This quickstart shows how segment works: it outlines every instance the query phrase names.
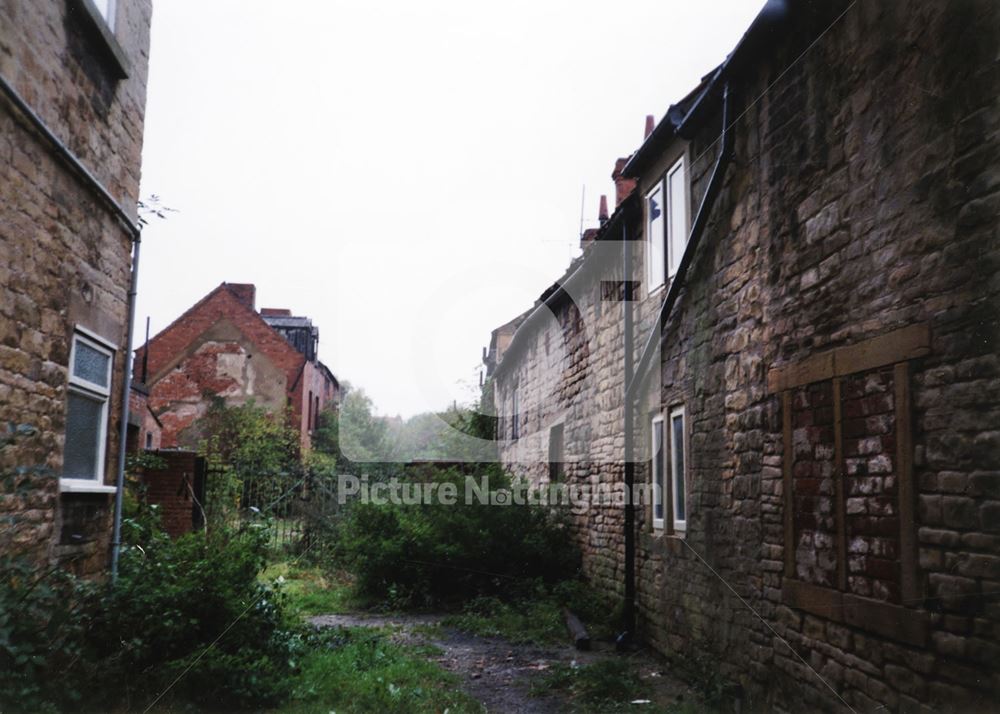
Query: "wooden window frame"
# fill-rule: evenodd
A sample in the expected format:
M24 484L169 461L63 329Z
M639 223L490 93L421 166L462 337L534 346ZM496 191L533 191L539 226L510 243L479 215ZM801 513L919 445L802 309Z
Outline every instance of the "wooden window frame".
M916 491L913 473L913 453L909 361L930 354L930 331L928 323L920 323L854 344L814 355L798 362L773 368L768 373L768 392L781 398L783 443L782 477L784 542L784 572L782 595L785 604L821 617L864 629L915 646L926 647L929 636L929 613L906 606L919 603L923 595L917 555L916 532ZM842 378L893 365L898 495L901 605L847 593L847 565L842 425L840 391ZM837 525L837 589L798 580L795 576L795 531L794 527L792 389L810 384L832 379L835 441L835 514Z

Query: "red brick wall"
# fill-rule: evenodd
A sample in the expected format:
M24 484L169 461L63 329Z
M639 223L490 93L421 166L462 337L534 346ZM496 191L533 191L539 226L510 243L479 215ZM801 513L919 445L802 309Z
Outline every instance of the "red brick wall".
M150 390L150 406L163 423L162 445L170 447L181 445L181 435L207 408L212 396L231 397L243 401L252 396L238 376L221 375L216 366L221 354L236 354L247 349L283 373L287 402L291 406L293 423L302 425L304 412L303 371L307 363L304 356L292 347L282 335L267 325L248 303L252 286L223 283L152 339L148 347L148 386ZM222 321L228 321L239 331L240 339L207 344L203 336ZM138 349L135 364L140 366L146 348Z
M195 501L193 495L196 491L196 475L198 471L200 458L195 452L185 451L161 451L153 453L167 463L163 469L147 469L140 479L145 491L143 500L148 504L156 504L159 508L162 526L171 537L176 537L192 531Z

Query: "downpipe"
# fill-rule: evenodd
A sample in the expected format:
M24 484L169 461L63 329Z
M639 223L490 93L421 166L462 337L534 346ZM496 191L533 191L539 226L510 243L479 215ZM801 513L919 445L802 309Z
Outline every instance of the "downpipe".
M624 593L622 631L616 638L616 649L625 650L634 642L636 625L635 608L636 593L634 483L635 474L634 451L634 413L638 391L648 374L657 346L663 341L663 333L682 288L707 223L708 216L720 191L727 167L732 157L732 137L729 129L730 105L730 91L728 81L723 89L722 126L722 146L690 233L682 258L640 357L638 365L634 366L632 347L634 327L633 320L631 270L632 251L625 227L622 235L625 288L623 312L624 362L624 484L625 488L624 523Z

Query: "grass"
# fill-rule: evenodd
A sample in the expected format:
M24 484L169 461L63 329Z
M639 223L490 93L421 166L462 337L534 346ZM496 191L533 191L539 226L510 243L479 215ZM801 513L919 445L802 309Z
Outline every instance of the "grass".
M558 692L567 699L567 707L570 711L588 714L641 711L645 714L707 714L716 711L700 702L688 700L664 705L655 700L662 697L655 689L651 682L642 678L635 663L625 658L611 658L580 666L563 664L557 664L532 687L531 694L535 696L543 696ZM631 704L637 700L645 700L642 706Z
M459 690L457 677L441 668L433 659L438 653L434 648L399 644L391 641L385 632L367 628L331 629L318 636L319 640L303 661L290 701L278 709L273 710L274 714L327 714L331 712L347 712L426 713L447 711L453 714L482 712L482 706Z
M617 619L614 609L585 584L578 581L566 581L552 588L539 587L533 595L507 602L494 597L478 597L466 605L462 612L445 618L441 624L479 636L500 637L516 644L532 643L537 644L563 643L569 640L563 616L563 608L567 607L583 620L592 639L596 640L613 638Z
M269 565L260 576L261 580L272 583L277 580L281 582L280 589L286 598L286 606L292 614L301 617L328 614L341 614L356 609L350 586L346 578L338 580L331 577L318 567L293 564L286 561Z

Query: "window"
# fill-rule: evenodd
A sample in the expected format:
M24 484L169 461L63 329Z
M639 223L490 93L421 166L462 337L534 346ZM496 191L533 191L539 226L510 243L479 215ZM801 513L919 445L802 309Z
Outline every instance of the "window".
M665 479L664 456L664 420L661 414L652 418L651 429L651 444L652 466L651 471L653 490L653 527L661 530L664 526L664 507Z
M114 351L104 342L78 331L74 336L71 348L66 419L66 429L62 485L65 490L73 490L73 486L84 486L102 483L107 432L108 410L111 382L111 373Z
M115 22L116 0L93 0L94 5L100 15L109 28L114 30Z
M651 423L651 472L653 491L653 529L666 529L669 513L670 532L685 532L687 515L686 500L686 461L685 416L683 405L670 410L666 420L663 415L653 416Z
M518 383L515 382L512 390L511 405L511 438L515 440L519 438L520 434L519 400L518 397Z
M666 277L672 277L676 272L683 256L688 237L687 185L684 160L682 156L669 170L662 181L658 182L646 195L646 231L648 292L652 292L664 284Z
M662 286L665 282L664 231L664 211L663 188L662 183L658 183L646 196L646 248L648 292L652 292Z
M563 480L564 474L564 428L563 424L558 424L550 428L549 441L549 479L551 483L557 483Z
M145 450L153 450L153 434L150 432L146 432L145 437Z
M670 421L669 476L671 484L671 505L674 531L682 531L686 530L686 489L685 418L684 407L676 407L670 411Z
M668 198L669 231L668 244L668 275L672 277L676 272L683 256L688 237L686 189L686 175L683 157L669 171L666 179Z

